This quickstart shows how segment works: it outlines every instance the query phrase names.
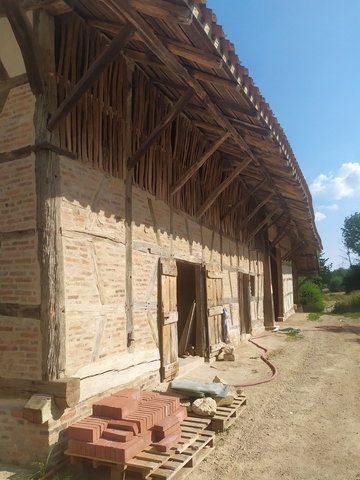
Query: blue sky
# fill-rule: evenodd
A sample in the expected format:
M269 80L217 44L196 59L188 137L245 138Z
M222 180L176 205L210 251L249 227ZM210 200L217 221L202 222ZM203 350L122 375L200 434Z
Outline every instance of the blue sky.
M207 7L212 8L227 37L235 46L235 51L274 113L284 130L312 193L317 228L322 239L324 255L335 268L348 266L342 243L341 228L346 217L360 210L360 0L207 0Z

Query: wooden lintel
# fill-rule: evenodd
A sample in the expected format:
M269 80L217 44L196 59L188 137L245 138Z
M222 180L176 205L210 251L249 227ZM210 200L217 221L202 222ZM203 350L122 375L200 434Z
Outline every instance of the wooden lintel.
M256 214L273 196L274 194L272 191L264 200L257 205L241 223L237 226L236 231L237 233L241 231L244 227Z
M201 218L204 214L210 207L214 203L217 198L239 175L253 160L253 159L249 157L243 163L233 170L233 172L216 188L199 209L196 214L197 219Z
M44 87L40 67L40 56L37 43L32 26L23 9L17 1L11 0L0 0L0 4L4 10L18 44L23 58L31 89L34 95L39 95L44 92Z
M80 378L67 377L59 380L47 381L23 379L11 378L0 378L0 398L28 398L35 394L40 394L51 395L55 397L55 401L57 405L63 408L68 408L77 405L80 398Z
M3 316L15 318L26 318L31 319L40 320L40 305L26 305L11 303L0 303L0 316Z
M67 5L64 0L21 0L17 2L20 3L24 11L32 10L33 11L41 8L47 10L54 15L60 15L69 12L73 9ZM0 17L6 16L4 9L0 6Z
M170 194L173 195L193 176L206 161L231 134L227 132L215 142L211 145L209 147L194 164L189 167L189 168L170 189Z
M229 89L240 91L242 86L235 81L214 75L209 74L198 70L190 69L189 72L192 77L198 80L216 85L222 86Z
M112 41L95 61L62 103L48 122L48 129L52 131L63 121L66 116L77 104L103 72L120 53L134 35L136 28L129 22Z
M211 53L203 51L203 50L174 40L167 37L158 36L159 39L173 54L187 59L209 68L217 69L221 68L223 64L223 60L219 55L215 55Z
M176 83L166 79L162 79L151 77L153 78L149 78L150 82L155 85L160 85L162 86L171 88L176 90L180 92L185 91L188 89L188 86L183 85L179 84Z
M268 230L275 224L279 222L279 221L285 214L284 210L279 216L274 219L271 223L267 225Z
M191 10L186 6L178 5L169 1L163 0L151 0L151 3L147 0L129 0L129 3L133 8L142 13L156 18L161 18L170 21L187 25L191 25L193 18L193 14Z
M9 78L8 72L6 70L0 58L0 82L3 82L6 80L10 79ZM0 84L1 86L1 83Z
M266 183L266 179L263 179L258 183L251 189L241 198L229 209L221 216L221 221L222 221L228 216L241 206L244 203L262 186Z
M0 232L0 243L4 241L8 241L19 240L26 238L33 237L36 233L35 229L28 229L24 230L12 231L4 232Z
M267 214L265 218L252 232L246 240L246 243L249 243L252 239L257 234L265 227L267 223L281 206L280 201L273 209L270 213Z
M77 157L76 155L68 151L50 143L51 142L43 142L34 145L30 145L11 151L12 152L7 152L0 154L0 164L4 163L18 159L27 157L29 155L33 152L35 153L42 150L47 150L52 151L59 154L71 159L76 159Z
M184 107L190 100L194 96L195 92L192 88L188 88L184 94L174 105L162 121L158 125L143 144L141 145L132 157L128 161L127 167L129 171L136 165L143 156L148 149L177 116L180 114Z
M25 73L12 78L8 78L1 81L0 82L0 113L1 113L3 109L9 94L12 89L18 86L23 85L28 82L28 77L27 73Z
M23 415L23 418L32 423L37 424L43 424L51 419L52 419L52 396L48 395L40 394L34 394L29 400L25 406L22 411Z

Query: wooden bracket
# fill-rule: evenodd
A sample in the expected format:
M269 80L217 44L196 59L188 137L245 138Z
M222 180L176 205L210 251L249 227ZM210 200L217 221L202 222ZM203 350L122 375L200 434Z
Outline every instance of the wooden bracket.
M40 56L37 42L30 22L23 9L17 1L11 0L0 0L0 5L3 9L8 19L20 49L23 58L31 89L34 95L39 95L43 93L44 87L40 70Z

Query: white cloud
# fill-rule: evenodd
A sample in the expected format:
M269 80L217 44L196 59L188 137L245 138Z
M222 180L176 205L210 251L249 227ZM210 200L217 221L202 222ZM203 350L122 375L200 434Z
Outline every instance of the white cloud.
M315 221L319 222L325 219L326 217L326 215L321 212L315 212Z
M317 207L319 211L320 210L328 210L335 211L339 210L339 206L338 205L334 203L335 204L329 205L322 205Z
M335 176L332 171L327 175L321 174L314 180L310 186L310 189L313 196L321 196L325 198L330 198L338 200L345 197L353 197L360 196L360 164L356 162L343 163Z

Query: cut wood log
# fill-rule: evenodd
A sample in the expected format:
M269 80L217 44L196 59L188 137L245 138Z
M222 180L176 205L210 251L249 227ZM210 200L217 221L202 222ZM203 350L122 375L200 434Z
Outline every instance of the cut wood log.
M196 303L194 300L190 308L190 309L185 326L180 339L179 346L179 356L183 355L186 351L189 345L189 341L190 335L192 329L193 321L195 315L195 311Z

